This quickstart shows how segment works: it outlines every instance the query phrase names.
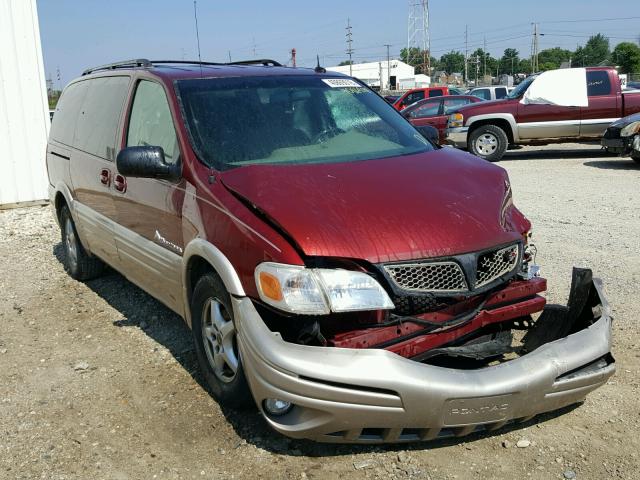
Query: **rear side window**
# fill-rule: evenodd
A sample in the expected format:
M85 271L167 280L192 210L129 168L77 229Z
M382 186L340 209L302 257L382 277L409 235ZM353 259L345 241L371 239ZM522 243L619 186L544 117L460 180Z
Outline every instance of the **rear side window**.
M588 96L593 96L606 95L610 94L611 90L611 86L609 78L609 75L607 71L587 71L587 92Z
M496 88L495 91L496 99L500 99L504 98L507 94L507 89L504 87L498 87L500 88Z
M174 126L167 98L162 86L157 83L143 80L138 84L131 112L128 131L127 146L161 146L167 163L175 163L180 155Z
M88 81L82 81L67 86L58 102L51 126L50 134L50 138L68 146L73 146L74 132L88 85Z
M444 114L448 114L454 110L458 109L460 107L468 104L471 102L469 99L465 98L450 99L445 97L444 104Z
M439 101L435 101L431 102L425 102L425 104L418 107L413 110L410 114L410 118L421 118L433 116L438 115L440 110L440 106L441 102Z
M433 89L429 91L429 97L434 97L443 96L443 90L441 89Z
M123 75L123 77L107 77L92 79L85 82L90 86L82 106L75 136L74 147L96 156L109 160L115 160L115 147L118 127L122 110L128 90L130 78Z

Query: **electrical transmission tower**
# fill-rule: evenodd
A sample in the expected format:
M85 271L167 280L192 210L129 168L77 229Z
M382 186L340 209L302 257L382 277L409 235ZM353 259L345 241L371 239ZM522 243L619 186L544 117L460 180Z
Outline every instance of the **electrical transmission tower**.
M429 11L428 0L409 0L408 34L407 51L407 63L419 66L424 74L430 75L430 46L429 23Z
M348 18L346 30L347 32L346 34L347 48L346 52L349 56L349 75L352 76L352 66L353 64L352 59L352 55L354 51L352 47L352 28L350 24L350 19Z

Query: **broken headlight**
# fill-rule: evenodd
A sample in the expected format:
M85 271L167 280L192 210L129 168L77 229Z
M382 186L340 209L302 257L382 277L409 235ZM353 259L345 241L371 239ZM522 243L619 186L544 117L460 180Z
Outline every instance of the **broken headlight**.
M332 312L343 312L388 309L393 309L394 305L386 292L375 279L365 273L341 269L310 269L299 266L266 262L259 264L255 271L255 279L260 298L266 303L281 310L296 314L323 315Z

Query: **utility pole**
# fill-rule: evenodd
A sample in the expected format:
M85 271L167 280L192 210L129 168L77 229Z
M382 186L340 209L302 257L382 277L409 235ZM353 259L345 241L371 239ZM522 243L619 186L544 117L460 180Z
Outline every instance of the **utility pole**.
M292 64L293 68L296 68L296 49L294 48L291 49L291 54Z
M387 51L387 89L391 88L390 87L390 50L389 50L391 45L389 44L385 44Z
M486 35L484 38L483 58L484 62L483 75L483 84L487 74L486 71L486 59L487 55L486 46Z
M252 37L253 49L253 58L256 58L256 48L255 37Z
M468 25L465 25L465 48L464 69L464 81L468 83Z
M347 31L346 35L347 41L347 48L346 52L349 56L349 73L351 77L352 75L352 63L353 65L352 58L353 51L352 44L352 28L350 24L350 20L348 17L346 31Z
M538 62L539 45L538 40L539 36L538 31L538 24L533 22L533 35L532 39L531 60L531 67L532 73L536 73L539 67Z
M228 49L228 58L230 63L232 62L231 53L230 49L229 51Z

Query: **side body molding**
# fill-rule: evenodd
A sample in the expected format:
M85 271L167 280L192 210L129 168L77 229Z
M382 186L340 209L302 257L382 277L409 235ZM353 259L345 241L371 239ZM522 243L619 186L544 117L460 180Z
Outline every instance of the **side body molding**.
M509 123L513 136L514 141L517 142L520 140L518 132L517 123L513 115L509 113L492 113L488 114L484 114L472 116L467 119L464 126L471 127L473 123L480 121L487 120L494 120L496 119L505 120Z
M190 259L194 256L201 257L210 263L220 277L230 295L242 297L246 295L238 275L233 266L226 256L217 248L209 242L201 238L197 238L187 243L182 259L182 278L185 318L188 325L191 326L191 319L188 288L189 282L188 276L189 272L188 267Z

